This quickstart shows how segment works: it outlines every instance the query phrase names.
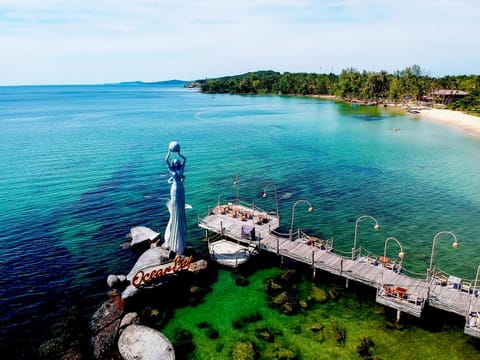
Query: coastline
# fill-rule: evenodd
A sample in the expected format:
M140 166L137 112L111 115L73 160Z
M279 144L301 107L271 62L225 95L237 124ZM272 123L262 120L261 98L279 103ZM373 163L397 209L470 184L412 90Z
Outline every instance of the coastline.
M456 111L452 110L435 108L417 107L416 105L412 104L400 106L399 104L387 104L387 107L391 108L395 108L403 111L407 114L415 117L419 117L425 120L440 122L452 126L454 126L465 131L473 136L480 137L480 117L467 114L460 111ZM315 95L312 97L316 97L328 100L342 101L332 95ZM407 110L415 110L417 113L411 113Z
M418 114L411 114L414 116L418 116L424 119L433 121L440 122L454 126L460 128L473 135L480 137L480 117L475 116L466 114L462 112L444 109L429 109L421 108Z

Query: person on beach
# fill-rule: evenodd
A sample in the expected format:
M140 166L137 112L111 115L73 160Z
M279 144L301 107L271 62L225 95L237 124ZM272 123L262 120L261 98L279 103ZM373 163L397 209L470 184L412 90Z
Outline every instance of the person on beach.
M177 255L182 255L185 249L187 236L185 208L185 194L183 182L185 178L184 171L187 158L180 153L180 145L176 142L171 142L165 159L169 173L171 176L168 181L171 185L170 190L170 198L167 203L167 207L170 213L170 218L165 231L165 243L168 248ZM177 153L179 158L171 159L173 153Z

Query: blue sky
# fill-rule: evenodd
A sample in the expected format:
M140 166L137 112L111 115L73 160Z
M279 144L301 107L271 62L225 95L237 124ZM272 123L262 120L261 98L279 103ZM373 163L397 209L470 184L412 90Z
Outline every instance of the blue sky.
M386 70L392 72L417 63L432 76L467 74L480 74L480 0L316 0L110 0L0 0L0 85L39 84L83 84L131 81L191 80L239 74L259 70L273 70L281 72L338 72L349 67L370 71Z

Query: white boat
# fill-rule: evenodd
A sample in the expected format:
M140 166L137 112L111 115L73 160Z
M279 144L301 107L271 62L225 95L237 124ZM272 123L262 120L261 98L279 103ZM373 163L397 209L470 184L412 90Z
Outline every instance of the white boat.
M219 203L213 209L209 209L206 216L202 218L199 217L199 226L205 229L205 238L208 242L208 248L211 259L224 266L235 268L244 263L253 255L257 253L261 247L261 239L269 234L273 230L278 228L279 224L279 219L276 211L274 214L262 210L255 206L250 206L229 202L223 205Z
M209 243L209 252L212 259L221 265L237 269L236 268L249 260L250 256L257 253L257 249L255 245L251 245L247 246L236 243L225 239L222 239L214 242Z

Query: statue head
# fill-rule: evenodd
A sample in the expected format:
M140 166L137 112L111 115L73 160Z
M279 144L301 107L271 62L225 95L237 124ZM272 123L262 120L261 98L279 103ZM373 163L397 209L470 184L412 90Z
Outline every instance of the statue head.
M180 153L180 146L178 142L174 141L173 141L171 142L170 142L169 146L169 150L172 152Z

